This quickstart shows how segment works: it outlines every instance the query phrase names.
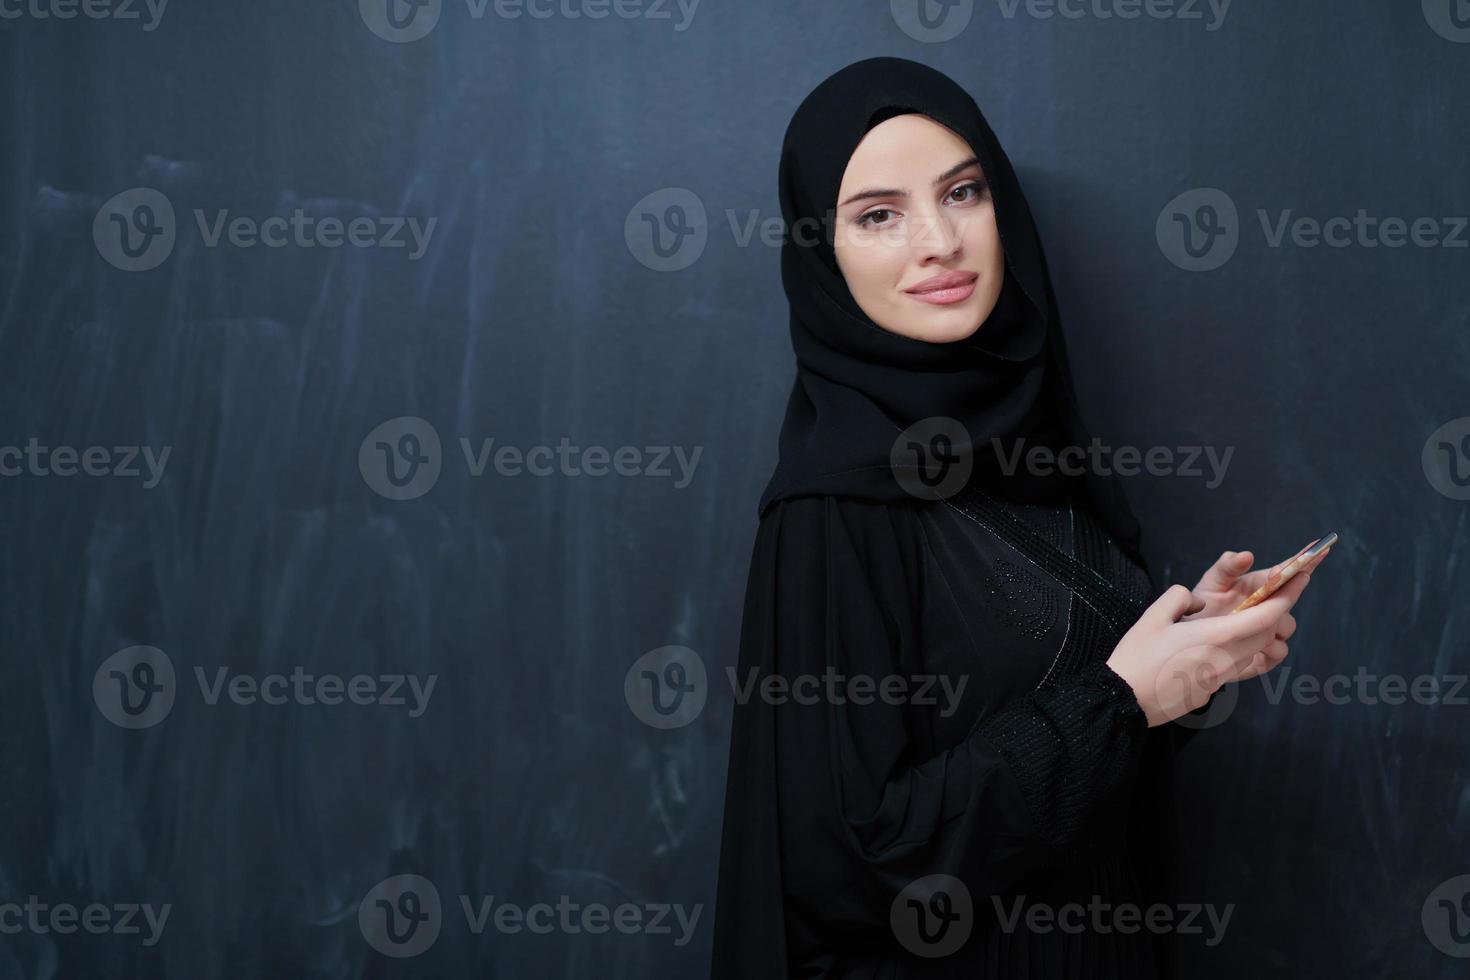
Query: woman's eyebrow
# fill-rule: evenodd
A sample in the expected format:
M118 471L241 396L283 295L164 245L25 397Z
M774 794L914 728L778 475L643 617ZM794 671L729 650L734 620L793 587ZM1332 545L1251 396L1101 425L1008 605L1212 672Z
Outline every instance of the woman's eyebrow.
M873 188L854 193L838 206L845 206L856 201L878 197L908 197L908 191L904 189L890 188ZM933 180L933 184L937 186L947 181L966 169L980 163L978 157L973 156L953 166Z

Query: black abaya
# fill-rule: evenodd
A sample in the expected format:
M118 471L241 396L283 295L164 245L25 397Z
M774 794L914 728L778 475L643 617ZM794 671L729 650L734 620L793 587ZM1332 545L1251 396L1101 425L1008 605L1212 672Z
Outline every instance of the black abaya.
M836 676L808 703L753 694L736 708L729 765L712 974L716 978L838 977L926 977L1149 978L1171 975L1169 936L1148 931L1032 929L1013 915L1037 902L1057 911L1067 904L1170 902L1174 823L1168 776L1175 726L1149 729L1131 689L1102 662L1154 593L1146 571L1121 549L1084 504L1017 506L968 492L948 501L890 504L807 496L776 504L759 525L750 569L736 686L780 676L799 694L798 677ZM937 957L925 949L904 890L936 874L958 880L969 901L963 946ZM877 697L883 678L890 679L892 698Z

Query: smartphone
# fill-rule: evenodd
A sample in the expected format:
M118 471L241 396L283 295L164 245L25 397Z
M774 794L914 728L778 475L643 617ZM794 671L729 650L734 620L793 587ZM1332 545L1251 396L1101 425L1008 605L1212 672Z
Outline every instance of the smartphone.
M1310 544L1291 558L1280 568L1269 576L1266 582L1231 612L1237 612L1253 607L1268 598L1339 539L1336 532L1332 532Z

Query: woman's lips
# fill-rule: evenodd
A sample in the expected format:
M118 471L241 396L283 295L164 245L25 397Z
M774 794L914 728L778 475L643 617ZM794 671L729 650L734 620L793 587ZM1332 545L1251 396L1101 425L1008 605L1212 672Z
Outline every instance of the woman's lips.
M909 295L916 300L935 305L949 305L962 302L973 294L978 277L975 273L950 273L942 276L935 277L905 291Z

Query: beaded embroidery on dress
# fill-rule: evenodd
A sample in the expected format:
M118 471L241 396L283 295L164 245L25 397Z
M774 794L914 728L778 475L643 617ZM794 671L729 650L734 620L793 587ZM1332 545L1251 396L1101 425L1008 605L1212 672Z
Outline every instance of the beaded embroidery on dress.
M947 506L990 531L1029 562L1061 583L1076 599L1070 628L1054 662L1036 687L1043 689L1062 677L1103 659L1148 605L1153 587L1147 572L1122 550L1085 506L1074 502L1057 508L1005 504L978 487L970 486L944 501ZM1023 635L1034 637L1045 612L1053 616L1061 596L1035 573L1004 561L1000 562L1002 587L991 603L1000 620Z

